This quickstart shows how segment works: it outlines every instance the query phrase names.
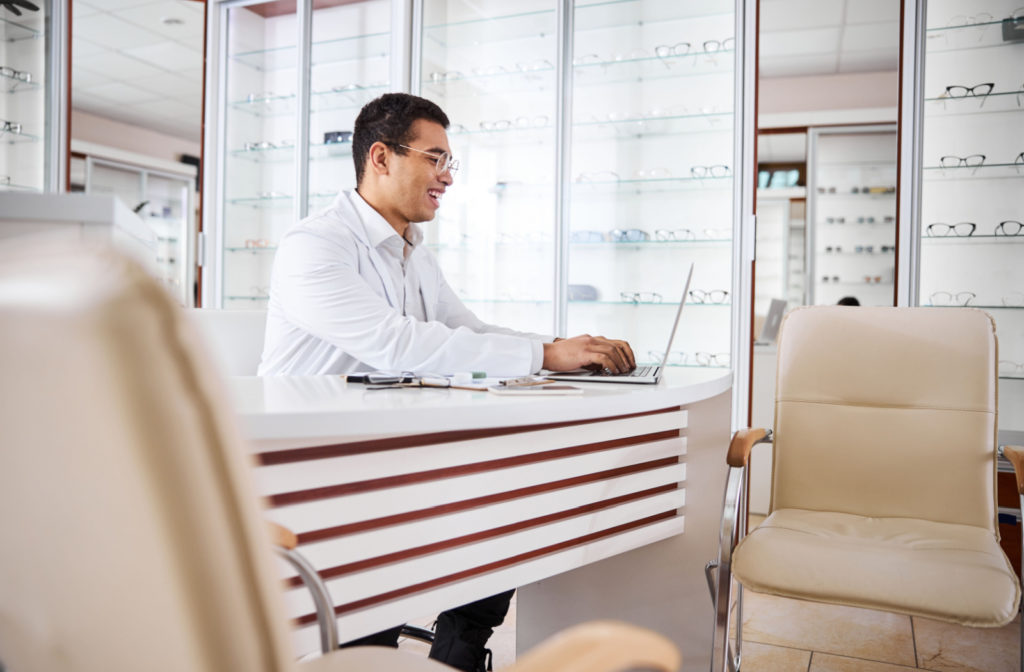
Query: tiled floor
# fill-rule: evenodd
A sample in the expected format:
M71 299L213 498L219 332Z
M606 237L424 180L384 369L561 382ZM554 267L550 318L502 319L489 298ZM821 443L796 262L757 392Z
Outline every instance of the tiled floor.
M744 617L743 672L901 672L918 669L940 672L1011 672L1019 670L1020 650L1019 617L1008 626L998 629L966 628L926 619L842 606L824 605L770 596L746 591L744 595ZM495 670L503 669L515 661L515 598L509 615L489 641ZM402 642L402 648L427 652L428 646L414 641ZM417 624L429 626L432 619L422 619Z

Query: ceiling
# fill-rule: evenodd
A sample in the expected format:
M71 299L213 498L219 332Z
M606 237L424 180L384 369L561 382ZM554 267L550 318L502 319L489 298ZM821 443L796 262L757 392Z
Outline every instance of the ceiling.
M766 78L863 72L894 71L898 69L900 0L760 0L759 76Z
M197 142L200 138L202 93L203 3L186 0L73 0L73 50L72 105L77 109ZM764 78L894 70L898 69L899 0L760 0L760 76Z
M72 106L79 110L198 142L201 128L204 4L188 0L72 0Z

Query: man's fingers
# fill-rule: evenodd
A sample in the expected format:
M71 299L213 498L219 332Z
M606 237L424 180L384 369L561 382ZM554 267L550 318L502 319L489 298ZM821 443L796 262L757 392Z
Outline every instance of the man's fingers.
M591 344L589 349L598 357L605 368L607 368L616 373L623 373L629 370L628 363L619 350L613 345L606 341L598 341Z

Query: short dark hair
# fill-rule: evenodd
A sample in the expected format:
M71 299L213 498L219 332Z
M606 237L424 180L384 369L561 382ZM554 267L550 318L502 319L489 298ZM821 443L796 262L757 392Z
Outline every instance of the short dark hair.
M367 103L361 110L355 122L352 141L352 151L356 174L356 185L361 184L370 147L376 142L384 142L393 146L399 144L410 144L414 139L411 134L411 127L416 120L423 119L438 123L447 130L450 124L448 117L438 105L424 98L403 93L387 93ZM397 153L406 154L405 150L396 147Z
M856 297L850 296L843 296L837 303L837 305L846 306L859 306L861 305L859 301Z

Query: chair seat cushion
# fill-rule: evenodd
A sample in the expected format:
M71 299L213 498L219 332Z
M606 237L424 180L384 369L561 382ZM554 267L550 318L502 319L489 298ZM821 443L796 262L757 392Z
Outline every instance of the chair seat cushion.
M1014 619L1020 592L1019 581L992 532L979 527L903 518L875 518L839 513L780 508L745 537L734 551L733 573L743 586L756 591L787 597L909 614L976 627L998 627Z

